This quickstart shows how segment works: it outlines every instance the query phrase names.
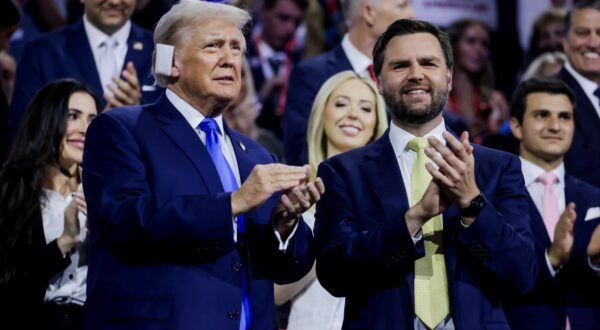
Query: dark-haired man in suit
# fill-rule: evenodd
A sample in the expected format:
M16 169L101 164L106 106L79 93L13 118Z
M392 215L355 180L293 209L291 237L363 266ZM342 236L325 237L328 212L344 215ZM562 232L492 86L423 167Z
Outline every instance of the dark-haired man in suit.
M100 109L144 103L154 101L160 92L156 90L151 74L151 57L154 46L151 32L143 29L131 22L130 18L136 6L136 0L83 0L85 12L83 17L79 22L35 38L25 45L18 67L9 121L10 131L14 133L29 101L42 86L54 80L62 78L73 78L88 84L100 101Z
M315 231L317 246L317 273L320 283L333 295L347 297L343 329L437 329L509 329L501 301L503 292L509 289L524 293L532 287L537 271L530 228L528 203L518 159L508 153L469 144L467 132L458 138L446 130L442 112L451 86L453 61L447 36L431 23L413 20L397 20L382 34L373 51L374 67L380 90L392 115L392 122L387 133L370 145L330 158L319 166L319 175L327 186L327 191L317 205Z
M566 327L574 330L597 329L600 323L600 264L594 265L598 256L586 253L594 229L600 225L600 189L575 178L565 171L563 159L571 144L578 113L574 108L575 95L563 81L532 79L522 83L515 92L511 110L511 127L514 135L520 142L520 153L522 170L529 197L531 226L536 248L536 256L539 270L534 289L524 297L514 295L506 301L508 319L513 330L526 329L562 329Z

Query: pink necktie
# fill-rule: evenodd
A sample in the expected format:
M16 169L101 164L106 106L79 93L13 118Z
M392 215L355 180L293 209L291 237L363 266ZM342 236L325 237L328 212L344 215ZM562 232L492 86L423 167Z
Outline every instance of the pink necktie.
M554 186L558 179L554 173L550 172L545 172L538 177L538 181L544 184L545 188L543 200L543 219L551 241L553 241L554 237L554 233L556 225L560 216L556 195L554 192ZM568 317L566 319L565 330L571 330L570 323Z
M560 216L559 208L557 199L554 190L554 186L558 179L554 173L550 172L545 172L536 179L543 184L544 184L545 188L542 204L543 204L543 220L551 241L553 241L554 237L554 233L556 225Z

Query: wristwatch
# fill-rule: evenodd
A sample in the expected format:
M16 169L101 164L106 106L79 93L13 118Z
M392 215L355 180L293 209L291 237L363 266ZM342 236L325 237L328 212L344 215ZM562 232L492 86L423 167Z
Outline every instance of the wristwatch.
M463 208L460 209L460 214L465 217L476 217L486 205L487 203L483 195L483 194L480 193L479 195L472 199L467 207Z

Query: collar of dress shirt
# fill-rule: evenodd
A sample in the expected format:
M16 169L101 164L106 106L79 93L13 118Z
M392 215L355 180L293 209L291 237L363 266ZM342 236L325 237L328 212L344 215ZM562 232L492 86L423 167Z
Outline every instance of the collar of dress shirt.
M546 172L544 169L533 163L521 157L520 158L522 171L526 187L528 187L535 182L540 175ZM560 165L551 171L556 175L560 183L564 183L564 179L565 173L564 163L561 163Z
M575 79L581 87L585 93L592 102L591 102L596 110L596 111L600 116L600 106L599 99L594 93L596 89L600 87L597 83L585 77L576 71L568 61L565 64L565 68Z
M131 29L131 21L128 19L124 26L110 36L106 34L102 31L96 27L88 20L87 15L84 15L83 22L85 31L87 36L90 43L91 48L94 50L99 48L100 44L106 40L106 38L111 37L118 42L118 46L120 47L127 44L127 40L128 40Z
M358 50L350 41L348 33L346 33L343 38L341 44L342 48L344 51L353 69L356 73L360 74L367 70L368 70L368 66L372 64L372 59Z
M399 127L392 121L391 121L389 133L389 137L396 156L399 157L410 150L408 147L408 142L415 136L407 131ZM443 119L442 119L441 123L425 134L426 138L433 136L444 143L446 142L442 135L443 132L446 131L445 127L445 123Z
M193 129L196 130L199 124L204 120L205 116L180 97L175 93L169 89L166 89L166 97L183 116ZM221 114L219 116L212 118L217 122L219 129L219 135L223 130L223 119Z
M286 60L286 56L285 52L281 51L276 51L269 45L265 42L261 40L257 45L260 58L264 61L268 61L268 59L275 57L282 61Z

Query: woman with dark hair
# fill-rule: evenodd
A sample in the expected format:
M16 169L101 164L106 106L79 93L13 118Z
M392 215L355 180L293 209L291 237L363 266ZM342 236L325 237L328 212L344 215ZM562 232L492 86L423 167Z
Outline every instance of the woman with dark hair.
M484 23L477 20L465 19L456 22L449 27L449 34L454 56L453 81L448 103L448 109L464 118L469 125L470 135L474 142L481 143L489 136L499 132L501 126L508 114L508 103L502 93L494 89L494 77L490 59L489 34L488 28Z
M87 271L85 217L86 205L80 186L80 175L86 129L97 113L97 103L90 89L78 81L65 79L45 85L31 101L0 174L0 328L5 329L76 329L81 327L80 318L85 296Z

